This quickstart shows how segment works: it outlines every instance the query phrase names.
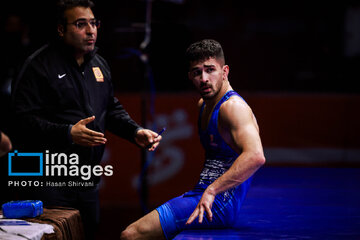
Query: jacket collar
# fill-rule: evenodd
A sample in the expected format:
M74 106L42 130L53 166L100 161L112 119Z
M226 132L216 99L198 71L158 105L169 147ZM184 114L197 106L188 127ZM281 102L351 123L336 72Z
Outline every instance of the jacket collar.
M76 63L76 61L73 54L73 50L70 46L65 44L63 41L58 39L58 40L55 41L55 48L59 50L58 51L64 55L64 57L72 62ZM84 61L83 65L89 62L96 54L98 50L98 48L96 45L93 50L85 55L84 56Z

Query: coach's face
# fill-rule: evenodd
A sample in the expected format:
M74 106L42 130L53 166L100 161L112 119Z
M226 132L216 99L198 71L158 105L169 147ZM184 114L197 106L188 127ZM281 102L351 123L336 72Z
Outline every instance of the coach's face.
M204 99L210 99L216 97L222 88L224 83L227 79L229 68L227 65L222 65L219 61L214 58L210 58L202 61L192 62L190 64L190 68L188 74L189 79L191 80L198 91Z
M64 43L74 48L76 55L82 56L94 49L97 38L97 32L98 24L91 9L83 7L75 7L65 11L64 16L67 21L66 27L59 25L58 30L60 37L63 37Z

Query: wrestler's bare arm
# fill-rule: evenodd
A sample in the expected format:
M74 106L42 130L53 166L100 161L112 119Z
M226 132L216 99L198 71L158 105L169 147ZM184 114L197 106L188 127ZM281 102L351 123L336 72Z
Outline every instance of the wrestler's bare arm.
M229 189L237 186L245 181L257 171L264 163L265 159L256 121L250 108L243 100L233 97L224 103L220 108L219 121L219 129L220 133L226 142L240 154L228 171L212 183L204 192L200 200L198 205L186 223L189 224L198 217L201 224L205 210L207 212L207 216L211 221L212 217L211 207L216 195Z

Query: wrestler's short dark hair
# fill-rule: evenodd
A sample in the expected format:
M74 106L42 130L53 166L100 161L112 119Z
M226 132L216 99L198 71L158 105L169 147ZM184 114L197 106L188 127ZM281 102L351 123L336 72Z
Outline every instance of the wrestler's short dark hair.
M225 60L224 53L222 47L220 43L212 39L205 39L194 43L190 45L186 51L185 57L188 64L192 63L190 62L201 61L206 60L210 58L214 58L219 61L222 66L225 64Z
M91 8L91 10L94 6L94 3L90 0L59 0L57 3L57 23L60 24L64 25L65 29L66 27L67 19L66 19L64 14L66 10L76 7L80 7Z

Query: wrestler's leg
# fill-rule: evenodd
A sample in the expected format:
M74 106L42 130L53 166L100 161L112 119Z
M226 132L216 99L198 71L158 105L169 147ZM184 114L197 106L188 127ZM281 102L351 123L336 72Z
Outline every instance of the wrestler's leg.
M158 211L154 210L138 220L127 227L121 234L121 238L122 240L143 239L165 239L161 226Z

